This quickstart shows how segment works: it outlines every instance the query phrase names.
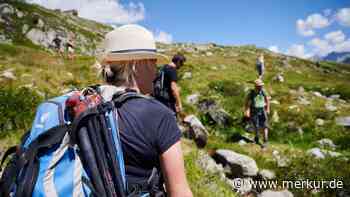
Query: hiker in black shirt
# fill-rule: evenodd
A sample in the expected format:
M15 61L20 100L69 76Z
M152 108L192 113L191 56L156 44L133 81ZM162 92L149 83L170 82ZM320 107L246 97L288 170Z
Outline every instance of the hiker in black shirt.
M51 41L54 43L54 47L57 53L59 53L62 57L63 53L62 55L62 49L61 45L62 41L57 34L56 37Z
M154 181L156 182L155 187L152 183L152 189L159 191L164 191L163 186L165 182L166 191L167 195L173 197L192 197L185 175L184 162L181 147L181 133L177 125L173 112L152 97L147 98L136 98L128 100L119 107L117 116L126 169L126 177L128 185L128 191L139 196L148 192L150 188L148 180L155 168L159 173ZM101 94L105 100L111 100L114 94L120 91L135 91L145 95L150 93L153 77L143 76L146 75L153 76L155 69L144 69L154 67L155 68L157 61L157 55L155 48L155 42L151 33L144 28L137 25L126 25L112 31L106 35L104 46L105 52L99 60L101 65L103 78L107 84L101 87Z
M167 65L165 65L162 69L164 73L164 87L168 94L168 98L156 98L173 111L177 113L181 112L182 110L182 105L180 96L180 92L177 83L178 78L177 77L177 69L178 69L183 66L183 65L186 60L186 58L181 54L177 54L172 58L172 62Z

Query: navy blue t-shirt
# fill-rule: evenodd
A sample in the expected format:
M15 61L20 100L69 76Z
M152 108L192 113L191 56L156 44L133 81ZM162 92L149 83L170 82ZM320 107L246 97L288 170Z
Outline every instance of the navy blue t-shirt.
M160 171L160 165L159 156L166 151L173 145L180 140L181 133L177 125L174 113L154 99L136 98L127 101L118 109L119 119L119 127L126 168L127 181L132 182L147 179L151 173L153 167L157 167ZM143 171L147 171L146 175Z

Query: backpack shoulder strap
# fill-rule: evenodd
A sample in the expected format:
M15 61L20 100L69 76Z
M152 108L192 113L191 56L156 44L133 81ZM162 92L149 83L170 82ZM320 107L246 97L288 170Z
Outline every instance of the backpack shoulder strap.
M116 108L120 107L122 104L131 99L138 98L150 99L150 97L146 96L136 92L137 91L129 90L124 90L126 91L119 92L114 95L113 94L113 99L112 99Z

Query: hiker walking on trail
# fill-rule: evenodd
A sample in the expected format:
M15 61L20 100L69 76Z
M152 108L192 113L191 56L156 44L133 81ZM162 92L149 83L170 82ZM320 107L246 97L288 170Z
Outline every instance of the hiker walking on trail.
M164 181L168 196L175 197L191 197L192 195L187 182L185 173L183 156L181 148L181 133L177 125L174 113L152 97L144 98L131 99L124 103L118 110L120 133L124 155L126 170L126 176L128 184L128 190L137 194L145 192L150 189L149 180L152 173L155 169L159 172L151 182L156 183L152 185L153 189L164 191L163 186ZM151 32L140 26L136 25L125 25L114 30L106 35L104 46L105 53L100 59L103 78L107 84L102 87L102 96L107 100L111 99L115 93L121 90L132 91L144 94L148 94L152 92L152 82L156 73L156 66L158 54L156 52L155 41ZM172 77L169 83L176 80L176 73L175 68L180 65L179 61L183 61L183 57L175 56L173 64L168 67L168 74L171 73ZM176 98L179 99L178 91L176 88L177 92Z
M62 55L62 49L61 45L62 41L57 34L56 36L52 41L53 45L54 43L54 48L58 54L59 53L62 57L63 53Z
M181 68L185 62L186 60L185 56L181 54L177 54L172 58L172 62L162 67L158 76L155 81L154 86L155 90L154 91L154 97L169 108L176 113L180 113L182 110L182 104L180 96L180 91L177 84L178 77L177 76L177 69Z
M74 58L74 49L75 47L72 39L69 39L67 43L66 44L68 55L68 59L73 60Z
M264 148L267 146L268 138L268 118L267 116L270 112L270 105L268 97L263 88L264 84L262 80L261 79L257 79L256 81L255 79L255 89L251 90L248 95L246 99L245 106L245 117L248 117L251 121L254 127L256 133L255 134L255 142L260 145ZM263 144L261 145L259 141L259 132L260 132L263 131Z
M261 54L260 55L257 59L256 63L256 67L258 74L259 78L262 79L264 74L265 69L264 56L265 55Z

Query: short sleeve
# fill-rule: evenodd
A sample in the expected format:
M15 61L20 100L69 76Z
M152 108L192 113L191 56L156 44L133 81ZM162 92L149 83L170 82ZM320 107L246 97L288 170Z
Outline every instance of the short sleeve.
M169 148L180 140L181 136L181 132L176 122L176 121L175 117L173 113L167 113L162 119L158 128L157 135L157 142L156 140L157 146L157 151L161 154L168 150Z
M168 75L169 79L170 83L171 82L175 81L176 83L177 79L177 74L175 69L169 69Z

